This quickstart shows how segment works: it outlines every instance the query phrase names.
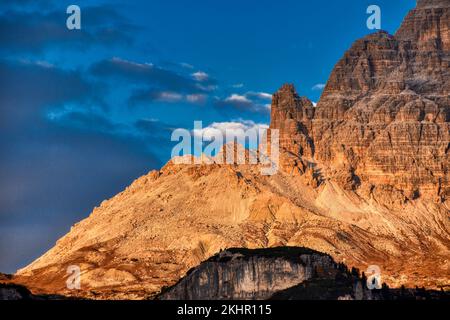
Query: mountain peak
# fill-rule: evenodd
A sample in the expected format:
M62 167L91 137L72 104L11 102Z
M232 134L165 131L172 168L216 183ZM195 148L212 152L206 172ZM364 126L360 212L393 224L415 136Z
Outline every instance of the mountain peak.
M307 152L312 156L312 150L303 139L304 137L300 131L299 133L298 123L306 119L311 119L314 114L314 107L312 102L306 97L300 97L293 84L284 84L273 96L271 110L271 118L270 129L278 129L280 132L280 147L285 150L294 154L297 155ZM297 142L298 138L303 142Z
M294 84L288 83L286 83L282 85L278 91L278 93L282 93L295 94L296 96L297 92L295 88Z

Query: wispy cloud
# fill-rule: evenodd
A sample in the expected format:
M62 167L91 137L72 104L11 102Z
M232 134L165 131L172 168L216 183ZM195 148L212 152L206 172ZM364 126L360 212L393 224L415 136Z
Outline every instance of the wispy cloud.
M312 90L316 90L319 91L324 89L325 88L325 84L320 83L315 85L312 87Z
M201 82L206 81L209 79L209 75L206 73L202 71L197 71L199 72L192 73L192 77L196 80Z
M272 98L272 94L263 92L254 92L250 91L245 94L247 97L251 97L266 100L271 100Z
M176 92L170 91L160 91L156 89L149 89L147 90L135 90L130 99L130 105L133 106L137 104L141 104L158 102L173 103L185 103L201 105L207 102L208 96L205 94L200 93L190 94L184 94Z
M197 85L201 84L194 79L171 70L149 63L142 63L131 61L121 58L116 57L111 59L103 60L93 65L90 70L93 75L101 77L116 77L121 78L127 81L139 81L142 85L146 85L153 89L154 88L158 88L162 91L170 91L180 93L200 93L206 91Z
M179 64L181 65L180 66L187 69L194 69L194 66L188 63L183 62Z
M251 102L245 95L233 94L232 94L224 100L224 102L237 103L251 103Z
M189 94L191 95L186 95L186 100L191 103L196 104L204 104L208 98L207 95L203 94Z
M222 111L226 110L228 108L232 108L241 111L245 111L253 113L266 113L270 112L270 104L267 104L267 100L271 100L272 95L262 92L248 92L244 94L233 93L224 99L219 99L215 104L218 109Z
M0 50L15 53L19 52L38 53L50 48L71 49L75 48L84 50L89 47L96 46L100 46L109 47L113 45L125 44L129 45L133 43L132 33L139 29L132 24L111 6L104 5L102 6L92 6L83 8L83 16L90 18L83 20L84 28L76 32L72 32L66 28L64 20L61 20L61 10L51 9L54 11L37 10L31 11L14 9L17 7L12 5L13 9L0 13L0 43L2 43Z

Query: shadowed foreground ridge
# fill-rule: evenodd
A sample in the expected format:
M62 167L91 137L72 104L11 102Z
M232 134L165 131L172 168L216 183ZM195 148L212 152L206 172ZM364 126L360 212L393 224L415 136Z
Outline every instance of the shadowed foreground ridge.
M366 284L367 280L364 274L360 276L358 270L349 271L344 264L338 264L328 255L310 249L294 247L279 247L267 249L253 249L232 248L221 252L192 269L174 286L165 289L156 299L165 300L259 300L265 299L288 300L396 300L450 299L450 294L442 291L429 291L422 289L401 289L393 290L384 285L381 289L369 290Z
M4 274L0 273L0 301L3 300L63 300L68 298L60 295L36 295L32 294L30 290L22 285L16 284L11 280L13 279L12 275Z
M275 294L316 277L324 279L334 278L337 272L337 266L330 256L310 249L293 247L279 247L267 249L252 249L233 248L222 251L189 271L185 277L172 287L164 289L157 299L167 300L242 300L246 299L255 300L269 299Z
M14 281L24 284L34 292L97 298L119 298L140 299L153 297L164 287L172 286L190 269L221 250L232 247L263 248L282 246L302 246L329 254L336 262L365 271L369 265L380 265L384 281L391 287L423 287L434 289L448 285L450 280L450 156L450 62L449 1L428 0L418 2L418 7L410 12L395 35L378 32L357 40L336 64L316 108L307 98L299 97L293 85L285 85L273 96L270 128L279 130L281 169L274 176L262 176L258 165L226 165L222 164L182 165L171 160L162 168L137 179L124 191L95 208L88 218L78 223L45 254L16 273ZM67 268L70 264L80 266L82 273L80 291L66 290ZM314 255L316 264L332 263L328 256ZM291 267L290 261L283 260L285 271ZM275 280L279 275L269 267ZM259 297L269 298L262 290ZM239 294L246 295L248 291L242 289Z

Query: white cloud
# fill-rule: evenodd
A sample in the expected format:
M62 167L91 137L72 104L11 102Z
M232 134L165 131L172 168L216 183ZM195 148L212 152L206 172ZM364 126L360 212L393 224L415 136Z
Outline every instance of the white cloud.
M202 94L191 94L186 96L186 100L191 103L200 104L204 103L205 102L207 98L206 95Z
M181 66L187 69L194 69L194 66L190 64L186 63L182 62L184 63L180 63Z
M251 92L247 92L246 95L248 97L252 97L260 99L269 100L273 99L272 98L272 94L264 92L255 92L249 91Z
M258 93L258 94L262 99L266 99L271 100L272 98L272 94L261 92Z
M216 85L211 85L213 84L207 85L205 86L198 83L197 82L196 86L198 89L209 92L214 91L218 89L218 86Z
M323 90L325 88L325 84L320 83L315 85L312 87L312 90Z
M43 60L32 61L27 59L19 59L18 61L21 63L30 65L34 65L39 66L43 68L48 68L48 69L56 67L54 65L47 61Z
M227 102L231 102L248 103L252 103L246 96L237 94L232 94L232 95L228 97L223 101Z
M183 100L183 95L180 94L175 92L159 92L158 95L157 100L167 102L178 102L182 100Z
M206 73L202 71L199 71L191 74L193 78L197 80L198 81L202 81L200 82L207 81L209 79L209 75Z
M155 94L155 100L163 102L173 103L184 102L195 104L202 104L206 102L207 98L208 97L204 94L191 94L185 95L175 92L166 91L162 91Z
M35 62L37 63L36 64L39 66L46 68L53 68L54 66L54 65L46 61L40 60Z
M229 122L215 122L206 127L201 129L193 130L193 134L198 137L202 136L204 140L211 140L219 130L224 135L227 133L235 136L243 138L246 131L251 130L256 130L257 133L259 129L267 129L270 127L265 124L258 124L253 121L249 120L236 120Z
M114 57L110 60L113 62L125 64L131 65L137 67L146 69L150 69L154 67L155 66L151 63L139 63L132 61L120 58L121 57Z
M247 110L245 111L264 113L270 112L270 104L267 104L266 100L270 100L272 96L269 94L262 92L249 92L242 94L234 93L222 100L218 101L217 105L221 107L226 106L230 106L236 109L241 110Z
M192 94L184 95L179 93L167 91L162 91L164 92L158 92L155 97L155 100L163 102L173 103L182 102L186 102L194 104L201 104L205 103L207 99L207 95L203 94Z

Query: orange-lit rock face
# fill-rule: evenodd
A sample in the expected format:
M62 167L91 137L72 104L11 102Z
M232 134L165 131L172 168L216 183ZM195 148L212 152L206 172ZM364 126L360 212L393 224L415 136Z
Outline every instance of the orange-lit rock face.
M375 33L355 42L335 66L316 109L303 99L299 98L292 86L284 86L273 96L271 128L280 129L281 143L288 151L317 163L337 169L350 167L358 178L375 185L389 185L403 191L408 196L424 194L445 201L450 193L449 169L450 121L450 91L449 12L449 2L424 1L406 17L405 21L394 37L383 32Z
M433 288L450 282L449 161L450 81L448 28L449 22L449 1L419 1L418 7L409 14L395 36L380 32L357 41L337 64L332 73L317 107L308 100L297 95L293 86L285 85L273 96L271 129L280 129L281 171L273 176L262 176L258 167L250 165L183 165L170 163L163 168L138 179L122 193L104 202L86 219L79 223L48 252L18 273L15 280L24 283L34 290L92 297L141 298L152 296L164 286L173 284L192 267L225 247L259 248L284 245L308 247L331 255L335 260L364 270L370 265L380 265L383 279L391 286L423 286ZM82 271L81 292L66 290L67 266L77 264Z
M307 128L303 125L314 116L314 108L312 103L308 98L298 96L293 85L284 85L278 92L273 95L273 98L271 110L271 128L280 130L280 147L289 152L295 155L307 155L312 156L313 152L312 147L308 140L308 133Z

